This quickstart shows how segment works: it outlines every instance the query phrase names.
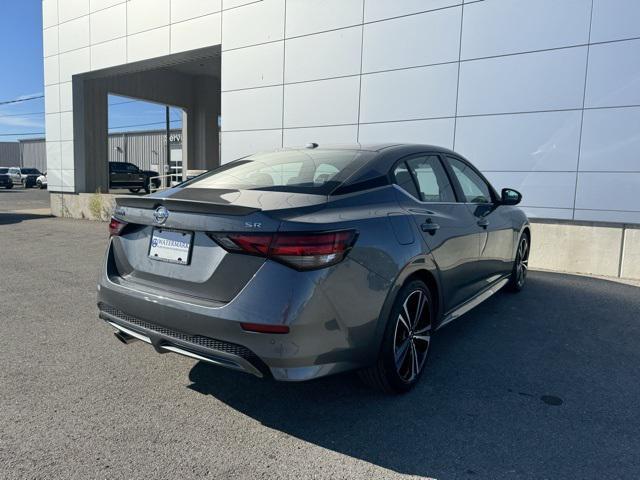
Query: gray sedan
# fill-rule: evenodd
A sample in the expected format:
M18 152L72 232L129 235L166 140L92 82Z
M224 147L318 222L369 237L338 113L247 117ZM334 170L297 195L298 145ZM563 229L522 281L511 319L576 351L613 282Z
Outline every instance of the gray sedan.
M516 292L525 286L531 237L527 216L515 206L522 200L517 190L503 189L499 195L485 178L464 158L450 150L426 145L386 145L321 148L312 144L303 148L256 154L227 164L176 187L146 197L120 197L109 227L111 236L99 284L98 303L101 318L113 326L117 337L126 344L138 340L151 344L159 353L174 352L205 362L277 380L301 381L355 369L367 383L388 392L407 392L423 374L435 332L504 287Z

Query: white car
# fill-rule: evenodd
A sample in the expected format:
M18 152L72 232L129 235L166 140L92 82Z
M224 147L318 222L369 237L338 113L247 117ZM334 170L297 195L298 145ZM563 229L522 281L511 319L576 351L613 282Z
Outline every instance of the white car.
M36 178L36 186L41 189L46 189L47 187L47 175L45 171L43 174Z

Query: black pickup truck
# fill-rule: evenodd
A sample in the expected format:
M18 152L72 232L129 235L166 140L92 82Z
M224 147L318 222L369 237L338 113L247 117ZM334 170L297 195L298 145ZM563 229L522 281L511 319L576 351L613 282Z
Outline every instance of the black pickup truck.
M13 183L12 179L9 174L9 169L5 167L0 167L0 188L3 188L10 189L13 187Z
M128 189L135 194L142 189L147 193L150 193L150 178L159 174L157 172L140 170L136 165L126 162L109 162L109 189ZM154 178L151 182L154 188L159 188L161 183L160 179Z

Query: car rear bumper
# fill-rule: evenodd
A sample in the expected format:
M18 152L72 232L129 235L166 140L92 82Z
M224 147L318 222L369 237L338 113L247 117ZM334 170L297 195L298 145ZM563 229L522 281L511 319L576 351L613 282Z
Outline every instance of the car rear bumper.
M363 283L368 284L370 273L357 263L346 261L329 269L301 273L275 262L266 262L237 296L227 304L174 295L166 291L146 289L137 284L127 283L126 278L109 275L108 255L98 288L98 302L100 317L117 329L126 329L145 336L158 352L172 351L261 377L270 377L285 381L303 381L365 366L374 361L378 352L377 334L380 311L386 297L385 290L371 290L363 303L354 305L350 288L362 288L355 279L361 276ZM241 322L290 326L287 335L250 332L242 329Z

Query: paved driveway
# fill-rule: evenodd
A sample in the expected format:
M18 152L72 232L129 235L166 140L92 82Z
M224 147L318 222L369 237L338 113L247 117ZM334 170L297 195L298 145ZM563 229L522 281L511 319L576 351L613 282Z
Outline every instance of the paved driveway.
M95 283L107 238L105 224L0 213L0 478L274 478L363 479L421 477L444 479L639 479L640 475L640 288L589 278L534 272L525 291L518 295L500 293L441 332L435 344L427 376L415 391L402 397L386 397L364 388L351 373L306 384L277 384L199 363L171 354L159 355L143 344L122 345L96 316Z

